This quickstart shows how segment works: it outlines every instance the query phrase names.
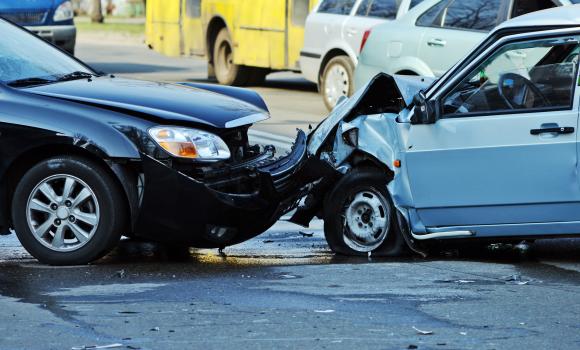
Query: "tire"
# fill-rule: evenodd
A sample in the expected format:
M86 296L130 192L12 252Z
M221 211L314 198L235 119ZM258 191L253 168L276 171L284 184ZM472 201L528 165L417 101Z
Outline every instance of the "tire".
M42 263L53 265L77 265L86 264L100 258L106 254L118 243L128 218L125 198L121 194L121 188L106 171L98 165L82 158L63 156L49 159L38 163L25 174L17 186L12 200L12 217L16 233L21 243L28 252ZM67 187L71 188L67 197L64 193ZM39 230L39 235L35 235L34 229Z
M245 66L233 64L233 45L227 28L222 28L218 34L214 43L213 60L216 78L220 84L236 86L242 86L246 85L250 77L250 69Z
M378 170L370 169L355 169L344 176L326 198L323 212L325 237L332 251L338 254L355 256L366 255L370 252L375 255L382 256L399 256L406 251L406 245L399 228L396 215L396 210L387 189L389 178Z
M330 111L334 108L340 96L350 97L354 91L354 65L346 54L345 55L337 56L328 61L324 68L321 78L321 91L324 103L327 109Z

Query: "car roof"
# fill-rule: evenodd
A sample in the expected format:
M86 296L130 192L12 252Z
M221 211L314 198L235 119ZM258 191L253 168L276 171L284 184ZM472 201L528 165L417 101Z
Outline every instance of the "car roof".
M580 5L573 5L571 6L558 7L534 12L511 19L499 25L495 31L502 29L509 28L532 27L544 27L567 26L580 26Z

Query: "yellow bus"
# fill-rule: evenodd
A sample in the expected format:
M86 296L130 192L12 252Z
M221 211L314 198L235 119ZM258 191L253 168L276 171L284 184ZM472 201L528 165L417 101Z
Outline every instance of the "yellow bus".
M269 72L284 70L299 71L299 55L304 39L304 28L306 17L318 0L147 0L146 40L149 47L163 54L172 56L191 55L207 57L209 78L216 78L221 84L242 86L261 83Z

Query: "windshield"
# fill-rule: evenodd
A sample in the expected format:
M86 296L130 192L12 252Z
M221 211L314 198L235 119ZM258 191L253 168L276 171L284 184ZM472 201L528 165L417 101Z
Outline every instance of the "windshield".
M26 80L34 81L35 78L37 84L55 81L68 74L75 73L79 76L86 74L95 74L90 69L36 37L17 27L5 21L0 19L0 59L0 81L6 84L17 86L25 86L28 84L10 84L14 82Z

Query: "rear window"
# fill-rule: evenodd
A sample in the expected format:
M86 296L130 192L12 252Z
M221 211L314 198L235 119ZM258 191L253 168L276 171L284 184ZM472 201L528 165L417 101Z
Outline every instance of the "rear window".
M517 17L529 13L545 9L551 8L556 6L552 0L515 0L513 6L512 17ZM580 2L580 0L572 0L577 2L576 3Z
M447 1L441 1L436 5L432 7L423 14L419 18L416 23L417 26L432 27L440 27L441 25L440 20L440 16L441 12L447 3Z
M497 25L500 11L501 0L454 0L446 11L443 26L447 28L452 28L483 31L489 31Z
M409 9L411 9L420 4L425 0L411 0L410 4ZM580 1L580 0L577 0L579 1Z
M350 14L356 0L323 0L318 9L318 13L324 13L333 14L346 15Z
M357 16L364 16L381 18L390 19L395 19L397 15L399 7L400 7L402 0L363 0L357 10Z

